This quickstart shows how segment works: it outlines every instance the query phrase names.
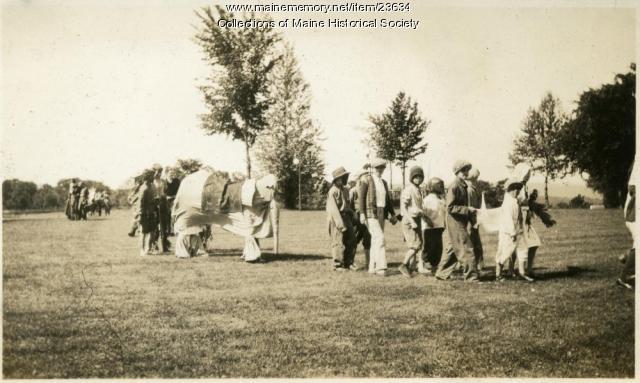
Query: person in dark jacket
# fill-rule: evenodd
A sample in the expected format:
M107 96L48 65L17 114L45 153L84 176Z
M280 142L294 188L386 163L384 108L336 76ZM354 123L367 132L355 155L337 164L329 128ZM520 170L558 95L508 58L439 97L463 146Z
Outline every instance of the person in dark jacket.
M360 223L366 224L371 235L371 244L369 272L381 276L385 276L387 267L384 233L384 225L387 218L394 226L397 221L393 207L387 183L381 177L386 167L386 162L380 158L371 162L371 166L374 170L373 174L367 174L362 177L358 194L359 200L359 205Z
M478 281L478 272L476 263L472 251L473 246L468 231L468 227L477 209L469 206L469 200L466 180L472 167L468 161L460 160L455 163L453 170L456 176L455 180L449 185L446 195L446 228L445 243L446 251L439 264L436 274L436 278L443 280L449 279L451 274L454 270L458 261L463 266L464 279L467 281Z
M153 185L154 173L153 171L146 171L141 178L143 182L139 191L138 207L139 213L139 226L141 230L141 250L140 255L144 256L149 255L154 244L153 241L154 239L152 233L157 229L158 221L157 212L158 212Z
M483 248L479 230L479 226L475 218L475 215L472 215L469 227L470 238L473 248L473 256L480 271L484 265ZM477 168L472 168L469 173L467 181L468 188L469 206L479 210L481 207L482 196L478 188L478 183L477 183L480 173Z

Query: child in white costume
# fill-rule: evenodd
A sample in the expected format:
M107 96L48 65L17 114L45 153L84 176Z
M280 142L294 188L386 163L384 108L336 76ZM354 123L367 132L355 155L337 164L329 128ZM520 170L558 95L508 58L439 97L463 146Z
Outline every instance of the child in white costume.
M517 252L518 264L522 278L528 281L534 281L527 277L524 272L524 266L527 255L527 249L525 239L523 235L523 215L517 197L519 192L522 188L522 183L515 179L511 179L505 184L506 190L503 203L500 209L499 234L498 248L496 255L496 280L501 282L504 278L501 274L504 263L508 261L513 253Z

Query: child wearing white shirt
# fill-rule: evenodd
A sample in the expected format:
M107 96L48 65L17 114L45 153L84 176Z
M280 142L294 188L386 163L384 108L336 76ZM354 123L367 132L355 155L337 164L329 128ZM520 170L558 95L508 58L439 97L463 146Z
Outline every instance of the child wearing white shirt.
M522 213L517 198L519 192L522 188L522 183L517 180L511 179L505 185L506 191L500 213L498 249L496 255L496 281L500 282L505 279L501 274L504 263L509 260L514 251L519 253L517 257L521 258L524 255L520 253L524 252L525 259L527 250L523 238L523 224ZM519 262L520 273L522 278L531 283L534 280L525 275L524 269L524 263Z
M440 261L443 249L443 235L445 227L445 221L446 209L444 197L444 181L435 177L429 180L427 187L427 194L423 201L424 214L422 218L423 238L422 260L425 266L424 271L425 274L433 273Z

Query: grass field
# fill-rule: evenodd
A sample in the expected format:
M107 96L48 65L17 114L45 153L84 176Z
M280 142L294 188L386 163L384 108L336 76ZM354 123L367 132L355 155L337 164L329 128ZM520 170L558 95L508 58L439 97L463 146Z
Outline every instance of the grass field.
M112 217L91 218L86 222L70 222L60 213L5 217L3 224L3 374L5 378L150 377L468 377L632 377L634 373L634 294L613 285L620 266L615 258L632 244L619 211L553 211L559 225L551 230L536 226L542 239L536 270L541 279L532 285L517 282L469 284L461 281L441 282L425 277L405 278L396 273L383 279L363 272L331 272L324 212L283 212L281 218L282 243L280 256L267 254L268 264L250 265L239 260L243 240L215 229L215 254L181 261L172 256L139 257L138 240L126 236L130 216L128 211L114 211ZM390 265L397 265L405 251L399 227L387 226L387 246ZM494 257L496 236L483 237L488 261ZM361 248L356 259L363 259ZM494 274L488 266L484 273Z

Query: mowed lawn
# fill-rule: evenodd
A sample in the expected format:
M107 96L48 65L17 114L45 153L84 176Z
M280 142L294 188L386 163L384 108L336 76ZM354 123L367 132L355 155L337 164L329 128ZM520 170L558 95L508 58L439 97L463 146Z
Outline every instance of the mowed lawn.
M536 268L540 279L534 285L511 281L500 284L491 281L496 235L484 235L487 282L473 285L459 280L444 282L422 276L408 279L395 272L384 279L364 272L332 272L324 212L281 212L281 255L270 254L271 240L262 242L269 249L267 265L250 265L239 259L243 240L215 228L215 254L181 261L172 256L139 257L138 240L126 236L131 212L117 210L108 218L91 217L88 222L70 222L60 213L7 217L3 220L3 374L5 378L153 377L470 377L632 377L634 373L634 294L613 284L621 266L616 258L632 244L619 210L552 211L559 225L551 230L536 225L543 241ZM405 251L399 226L387 226L387 253L391 266L397 266ZM364 259L360 247L356 259Z

